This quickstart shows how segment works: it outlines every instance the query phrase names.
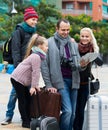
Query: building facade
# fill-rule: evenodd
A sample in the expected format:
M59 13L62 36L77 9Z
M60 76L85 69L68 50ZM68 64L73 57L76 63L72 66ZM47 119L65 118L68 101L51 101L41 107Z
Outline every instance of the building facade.
M108 23L108 0L103 0L102 13L103 20L106 22L107 21Z
M41 1L43 1L47 3L45 4L50 4L55 5L55 6L58 10L62 12L63 15L69 15L76 16L81 14L85 14L91 16L94 22L95 21L100 21L98 20L108 22L108 0L21 0L23 4L28 4L30 3L37 6ZM1 13L5 13L9 10L7 5L2 1L4 0L0 0L0 11Z
M55 5L57 9L62 10L62 0L46 0L46 4L50 4Z
M77 16L75 15L85 14L91 16L94 21L99 21L99 20L108 22L108 0L62 0L62 13L65 15L70 14L68 15Z

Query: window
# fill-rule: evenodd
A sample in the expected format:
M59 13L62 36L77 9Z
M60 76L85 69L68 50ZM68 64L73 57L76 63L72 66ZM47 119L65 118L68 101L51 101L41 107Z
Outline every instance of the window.
M70 10L73 9L73 4L66 4L66 9Z
M107 9L107 15L108 13L108 7Z

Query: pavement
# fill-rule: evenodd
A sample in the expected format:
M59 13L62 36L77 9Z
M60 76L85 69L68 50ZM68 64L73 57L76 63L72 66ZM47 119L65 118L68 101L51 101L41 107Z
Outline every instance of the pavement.
M8 74L4 74L0 73L0 122L3 121L4 117L5 118L6 109L9 96L11 88L10 77L10 75ZM98 70L98 77L100 81L101 85L100 85L101 87L98 93L99 95L103 95L108 96L108 65L104 65L101 67L99 67L96 69L94 66L92 70L95 77L97 77L97 72ZM26 128L22 128L21 125L21 119L18 111L18 107L16 103L16 107L14 112L14 116L11 124L5 126L1 125L0 126L0 130L29 130ZM44 86L44 83L41 76L40 81L40 86Z
M0 122L4 120L5 118L6 111L7 109L7 105L9 97L10 92L11 90L11 86L12 88L10 81L10 75L8 74L4 74L0 73ZM17 104L19 103L16 103L16 107L15 107L13 119L11 124L7 125L1 125L0 123L0 130L30 130L27 128L22 128L21 125L21 120L20 115L18 110L18 106ZM42 77L40 77L39 86L44 86L44 83Z

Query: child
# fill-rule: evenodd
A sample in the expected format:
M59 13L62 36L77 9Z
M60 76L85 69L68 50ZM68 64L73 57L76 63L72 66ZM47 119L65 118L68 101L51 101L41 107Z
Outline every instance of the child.
M48 49L48 44L46 38L43 37L38 35L39 34L34 34L31 38L29 43L28 46L24 60L19 64L13 72L11 76L11 82L15 89L18 97L18 102L19 110L21 115L22 121L22 127L30 128L30 112L29 108L30 102L30 96L37 93L36 92L36 91L40 91L39 84L40 71L41 61L42 60L45 58L46 53ZM30 86L30 90L29 88Z
M16 28L13 34L12 35L12 40L11 42L12 46L11 51L12 49L12 54L13 64L15 68L16 68L19 63L23 60L26 52L26 47L27 49L28 42L34 33L36 33L36 27L38 20L39 17L38 14L33 7L27 7L29 8L25 8L24 13L23 21L20 23L16 25ZM1 123L1 125L6 125L10 124L14 115L14 111L17 99L16 91L15 91L14 87L12 87L9 97L8 103L7 104L6 117ZM4 69L3 73L5 71ZM12 62L11 63L12 65Z

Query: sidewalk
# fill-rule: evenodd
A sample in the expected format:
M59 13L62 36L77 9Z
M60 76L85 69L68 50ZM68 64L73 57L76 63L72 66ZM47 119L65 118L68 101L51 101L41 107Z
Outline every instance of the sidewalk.
M12 85L11 87L10 79L10 75L6 74L1 74L0 72L0 122L5 118L5 114L7 109L6 109L8 101L9 96L11 89ZM18 105L17 104L19 103L16 103L15 111L14 112L14 116L11 124L4 126L0 124L0 130L30 130L26 128L22 128L21 125L21 120L18 109ZM41 77L40 79L39 86L44 86L44 83Z
M9 75L7 74L1 74L0 72L0 122L5 118L6 108L9 96L10 90L11 90L11 86L9 78ZM100 80L101 84L101 88L98 94L100 95L104 95L108 96L108 66L102 66L104 67L99 67L98 70L98 76ZM29 129L23 128L21 126L21 121L20 116L18 111L18 107L16 104L15 113L11 124L4 126L0 125L0 130L27 130ZM44 86L43 80L41 78L40 81L40 86ZM96 70L97 69L93 68L93 72L96 78Z

